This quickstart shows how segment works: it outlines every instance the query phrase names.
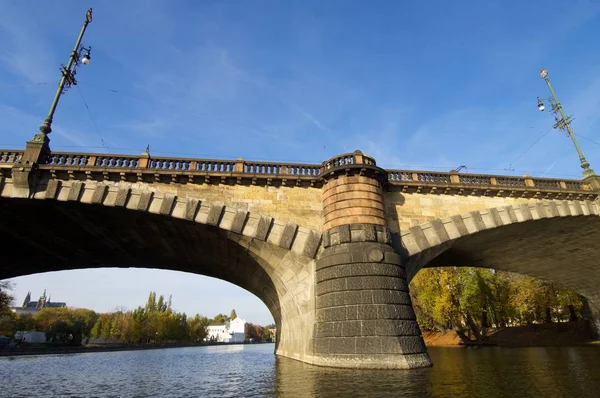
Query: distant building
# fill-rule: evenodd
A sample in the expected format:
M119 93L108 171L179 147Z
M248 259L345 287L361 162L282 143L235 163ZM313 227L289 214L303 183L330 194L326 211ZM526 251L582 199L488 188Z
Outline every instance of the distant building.
M33 315L40 311L41 309L46 308L62 308L66 307L66 303L62 302L51 302L50 297L46 297L46 289L37 301L31 301L31 292L28 292L24 301L21 307L11 307L11 310L18 315L22 315L29 314Z
M227 322L223 325L209 325L207 328L208 335L205 341L212 341L230 343L241 343L245 341L245 328L246 320L236 317L235 319Z

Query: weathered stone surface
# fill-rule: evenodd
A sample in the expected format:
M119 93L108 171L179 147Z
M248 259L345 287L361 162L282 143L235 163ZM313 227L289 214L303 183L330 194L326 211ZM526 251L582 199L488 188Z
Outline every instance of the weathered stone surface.
M245 224L246 220L248 216L248 212L244 210L237 210L237 211L234 217L230 230L233 232L237 233L241 233Z
M159 214L164 215L170 215L177 198L175 195L168 195L164 197L159 210Z
M143 264L157 268L173 268L212 276L243 286L265 302L279 326L276 354L323 366L370 368L413 368L431 365L412 309L406 277L412 278L423 266L470 265L491 267L541 277L570 287L590 297L590 303L600 302L596 247L598 224L598 204L595 191L570 192L577 182L560 182L560 192L549 192L527 177L527 188L498 187L493 176L488 184L469 189L471 182L456 173L440 185L414 173L395 177L404 183L385 185L385 172L370 163L361 163L368 156L358 153L342 156L334 173L318 174L319 167L300 168L315 178L311 181L298 175L298 168L283 166L270 167L235 161L235 172L226 171L231 163L199 164L194 160L186 160L189 169L149 167L151 156L142 156L131 173L104 167L89 171L97 162L92 155L85 167L77 166L21 165L8 174L0 169L0 220L11 226L2 232L7 247L0 254L0 263L9 263L10 254L18 253L19 267L3 269L2 277L76 267L110 265L128 267ZM25 245L35 240L40 221L53 225L52 234L46 234L43 245ZM596 304L589 319L600 319Z
M255 237L257 239L264 241L266 240L272 224L273 220L271 217L263 216L261 216L257 226L256 228Z
M305 244L303 251L303 254L309 258L314 258L318 250L321 239L321 234L315 231L311 230L308 235Z
M281 247L285 249L290 249L297 231L298 227L297 225L292 223L287 223L289 224L286 224L282 233L279 242L279 247Z
M94 190L91 201L92 204L101 204L104 198L107 191L108 191L108 187L105 185L97 185Z
M118 190L115 201L114 206L117 207L124 207L126 204L129 197L130 192L130 188L122 188Z
M53 179L48 181L48 184L45 193L45 199L55 199L56 197L61 184L61 181Z
M78 201L82 192L83 187L83 183L82 183L78 181L75 181L71 183L71 187L70 187L68 196L67 200L72 201Z
M208 214L206 223L209 225L216 226L218 225L221 219L223 213L224 207L225 206L221 203L215 203L210 206Z
M185 219L190 220L194 220L200 207L200 201L196 199L190 198L188 198L186 203L185 218Z
M148 211L150 204L151 201L154 195L154 192L148 191L144 191L142 192L141 192L139 200L137 209L143 211Z

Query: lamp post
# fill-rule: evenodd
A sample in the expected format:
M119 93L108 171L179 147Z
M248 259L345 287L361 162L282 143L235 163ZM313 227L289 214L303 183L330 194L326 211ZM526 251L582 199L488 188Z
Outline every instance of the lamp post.
M88 65L91 58L91 47L84 47L81 43L84 34L88 25L92 20L92 7L86 11L85 20L82 27L73 50L66 66L62 65L61 68L62 76L59 85L47 116L43 123L39 128L40 134L36 134L33 141L43 143L45 147L48 147L50 139L46 136L52 132L51 128L53 117L61 95L67 91L73 85L77 85L77 81L75 78L77 67L81 61L84 65Z
M551 93L552 97L547 98L546 101L551 105L551 111L555 117L555 123L553 128L562 130L567 132L575 147L579 156L581 167L583 170L584 179L590 177L596 176L594 170L590 168L590 165L583 154L575 137L570 124L571 120L571 116L565 116L562 106L558 100L548 77L548 69L542 68L540 72L540 76L546 83ZM538 97L537 100L538 101L537 106L540 111L545 111L545 106L543 100Z

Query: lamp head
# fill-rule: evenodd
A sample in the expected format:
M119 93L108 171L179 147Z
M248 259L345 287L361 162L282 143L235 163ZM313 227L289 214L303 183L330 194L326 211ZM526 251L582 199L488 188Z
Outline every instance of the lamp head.
M90 50L91 52L91 46L90 48L86 50L86 54L84 55L82 59L82 63L85 65L88 65L90 61L91 57Z
M545 106L539 97L538 96L537 101L538 101L537 106L540 111L544 111L545 110Z
M543 68L542 68L540 72L540 76L542 79L546 79L548 75L548 73L547 69Z

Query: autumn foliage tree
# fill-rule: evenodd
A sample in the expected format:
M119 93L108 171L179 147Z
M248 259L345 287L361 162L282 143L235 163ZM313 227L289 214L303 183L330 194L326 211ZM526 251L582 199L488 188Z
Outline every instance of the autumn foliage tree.
M412 301L419 324L423 330L471 329L475 328L515 326L552 321L566 321L581 317L583 306L579 295L572 291L531 277L483 268L461 267L443 267L439 268L427 268L420 271L411 282L410 288Z

